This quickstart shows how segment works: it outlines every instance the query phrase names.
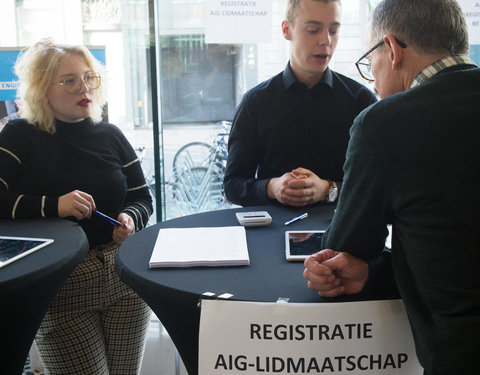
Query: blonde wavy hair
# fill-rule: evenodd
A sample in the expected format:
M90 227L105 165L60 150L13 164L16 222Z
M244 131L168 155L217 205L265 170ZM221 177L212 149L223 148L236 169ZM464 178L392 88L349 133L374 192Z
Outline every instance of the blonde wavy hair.
M56 126L54 112L48 101L47 96L48 89L54 82L60 61L65 55L77 55L83 57L87 65L92 72L98 72L103 78L105 71L103 65L96 59L86 47L82 46L70 46L57 44L50 39L42 39L34 45L22 51L19 56L15 65L15 72L19 79L19 87L17 92L22 110L22 117L32 124L42 130L52 134L56 132ZM105 85L101 84L99 88L93 90L92 94L91 119L96 123L101 121L103 107L106 102L106 94Z

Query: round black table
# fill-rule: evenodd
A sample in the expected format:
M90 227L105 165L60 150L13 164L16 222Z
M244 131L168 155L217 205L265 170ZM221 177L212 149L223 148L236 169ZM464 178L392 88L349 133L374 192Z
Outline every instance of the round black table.
M303 262L288 262L285 257L285 230L326 229L333 215L334 205L320 205L298 209L276 206L252 207L215 211L187 216L163 222L147 228L137 233L122 244L116 259L116 268L121 279L141 296L156 314L170 335L182 358L189 374L193 375L198 373L198 336L200 313L199 302L205 292L215 293L216 296L226 293L232 294L231 299L264 302L274 302L281 298L288 298L290 302L317 302L322 300L316 292L308 289L303 274ZM148 263L160 228L214 227L239 225L235 215L236 211L260 211L267 210L273 219L269 226L259 227L251 227L246 229L250 261L250 266L224 267L167 268L149 269ZM286 226L284 222L304 212L308 212L309 217Z
M12 263L0 268L0 340L1 346L0 373L12 375L21 374L30 348L38 328L47 310L57 293L77 264L81 261L88 251L88 241L81 227L74 223L64 219L44 219L40 220L0 220L0 235L7 236L51 238L55 239L53 243Z

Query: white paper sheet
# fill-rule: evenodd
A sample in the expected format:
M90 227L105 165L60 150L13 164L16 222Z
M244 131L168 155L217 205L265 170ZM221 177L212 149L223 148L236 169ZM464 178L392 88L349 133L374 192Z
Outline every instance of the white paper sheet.
M150 268L157 267L180 267L203 266L216 266L249 265L249 259L245 228L242 226L230 226L226 227L209 227L187 228L168 228L160 229L156 241L149 264Z

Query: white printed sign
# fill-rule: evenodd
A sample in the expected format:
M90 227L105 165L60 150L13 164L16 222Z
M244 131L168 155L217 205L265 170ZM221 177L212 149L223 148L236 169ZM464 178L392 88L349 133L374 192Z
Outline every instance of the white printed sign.
M338 303L265 303L211 300L202 300L201 309L199 348L199 375L242 374L329 374L422 375L423 371L416 356L413 340L403 301L396 300Z
M459 3L461 7L464 12L466 18L469 34L469 41L471 45L475 45L480 44L480 0L460 0Z
M270 42L272 37L272 0L255 0L251 1L235 0L205 0L206 15L205 30L205 43L231 44L256 43Z

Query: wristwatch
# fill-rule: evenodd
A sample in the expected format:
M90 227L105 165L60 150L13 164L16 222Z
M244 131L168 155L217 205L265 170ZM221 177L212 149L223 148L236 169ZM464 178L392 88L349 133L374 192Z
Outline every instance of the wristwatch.
M326 202L331 203L336 201L338 197L339 193L338 186L335 181L327 180L330 186L329 185L329 189L327 192L326 198Z

